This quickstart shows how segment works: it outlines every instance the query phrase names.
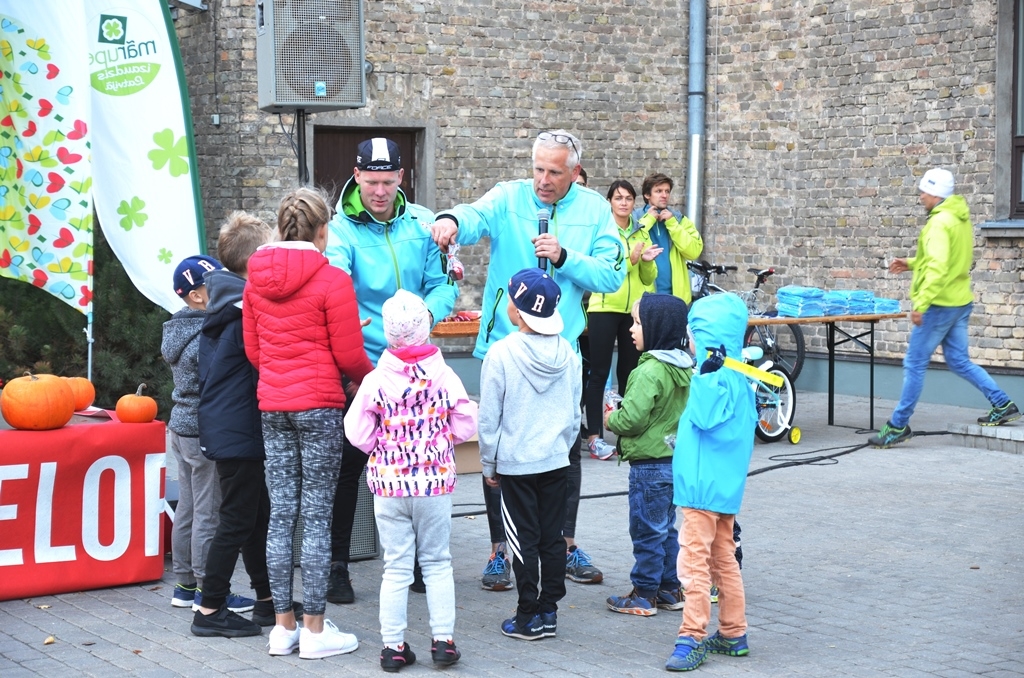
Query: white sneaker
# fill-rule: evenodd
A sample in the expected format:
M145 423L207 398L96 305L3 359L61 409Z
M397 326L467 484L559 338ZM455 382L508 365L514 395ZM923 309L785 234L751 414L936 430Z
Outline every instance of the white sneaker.
M342 632L329 620L324 619L324 632L317 634L312 632L304 626L301 630L299 645L299 656L303 659L315 659L353 652L358 648L358 641L355 635Z
M607 460L616 454L616 448L599 437L592 442L588 444L591 457L600 460Z
M270 655L277 656L290 655L300 644L300 626L290 631L281 625L275 625L269 635L269 639L268 646Z

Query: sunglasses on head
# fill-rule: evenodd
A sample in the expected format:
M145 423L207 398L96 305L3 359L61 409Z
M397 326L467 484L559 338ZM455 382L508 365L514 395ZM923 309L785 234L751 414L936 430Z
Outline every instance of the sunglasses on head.
M561 134L557 134L549 132L542 132L536 137L541 140L553 139L557 143L570 146L579 158L579 152L571 136Z

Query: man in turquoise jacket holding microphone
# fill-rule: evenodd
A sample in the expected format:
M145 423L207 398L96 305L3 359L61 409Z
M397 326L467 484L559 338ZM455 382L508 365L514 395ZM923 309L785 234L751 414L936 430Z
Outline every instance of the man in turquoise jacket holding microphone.
M453 240L462 245L477 243L484 235L490 237L490 257L482 304L481 326L473 354L482 360L492 344L516 329L506 313L505 288L513 275L524 268L540 265L562 289L558 310L565 324L561 335L575 346L587 323L581 300L585 291L610 293L618 290L626 277L621 244L608 202L599 194L574 182L581 172L582 143L565 129L539 133L533 147L533 178L499 183L477 201L441 211L432 227L433 240L444 250ZM567 515L563 532L567 545L567 577L581 583L599 583L604 577L574 541L580 490L580 439L571 450ZM493 552L484 572L483 587L501 591L510 587L510 565L500 544L503 540L498 495L485 486Z

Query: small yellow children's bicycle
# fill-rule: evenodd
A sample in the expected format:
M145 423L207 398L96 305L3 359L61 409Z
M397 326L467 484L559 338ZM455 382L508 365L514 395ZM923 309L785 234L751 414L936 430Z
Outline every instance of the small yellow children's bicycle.
M785 437L793 444L797 444L801 437L801 430L792 424L795 413L796 395L792 380L787 370L768 359L752 370L762 371L762 375L751 374L747 369L733 368L745 374L750 381L755 394L755 403L758 418L755 433L758 438L766 442L776 442ZM743 363L737 363L750 368L764 357L760 346L752 345L743 348ZM731 366L727 360L726 366Z
M797 324L771 325L752 325L748 327L744 337L744 346L760 346L764 357L774 364L785 369L794 383L798 379L805 359L805 339L802 328ZM725 290L715 283L715 275L724 275L738 270L736 266L725 266L712 264L705 261L687 261L691 277L691 290L693 300ZM745 302L751 316L772 317L775 313L770 307L770 297L761 286L776 272L773 267L763 269L749 268L748 272L755 276L754 288L736 292Z

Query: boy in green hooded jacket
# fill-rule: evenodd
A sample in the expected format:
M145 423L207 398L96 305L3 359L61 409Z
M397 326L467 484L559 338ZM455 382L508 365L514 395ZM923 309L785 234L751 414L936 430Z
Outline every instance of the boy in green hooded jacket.
M635 561L631 574L633 590L625 596L612 596L607 599L608 608L619 613L647 616L656 615L658 608L676 610L683 608L683 597L676 571L676 561L679 547L673 503L672 448L666 442L666 436L675 435L679 420L687 401L693 361L682 348L686 334L687 304L673 295L645 293L633 308L632 338L637 349L642 352L637 368L630 374L620 409L609 412L605 418L605 428L619 435L620 459L629 463L629 527Z

